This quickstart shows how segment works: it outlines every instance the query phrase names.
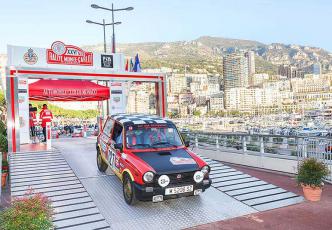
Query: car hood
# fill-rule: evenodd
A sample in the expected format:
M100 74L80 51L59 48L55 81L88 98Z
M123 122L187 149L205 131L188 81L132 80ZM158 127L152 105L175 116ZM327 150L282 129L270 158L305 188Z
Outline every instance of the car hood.
M184 172L194 171L199 169L199 167L195 161L185 149L176 149L174 150L164 151L142 152L138 152L134 154L148 164L155 170L157 174L168 174Z

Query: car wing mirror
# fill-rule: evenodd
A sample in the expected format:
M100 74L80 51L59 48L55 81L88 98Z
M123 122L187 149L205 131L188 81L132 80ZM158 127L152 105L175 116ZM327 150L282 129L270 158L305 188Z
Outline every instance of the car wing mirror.
M185 147L189 147L190 145L190 140L185 140L184 143Z

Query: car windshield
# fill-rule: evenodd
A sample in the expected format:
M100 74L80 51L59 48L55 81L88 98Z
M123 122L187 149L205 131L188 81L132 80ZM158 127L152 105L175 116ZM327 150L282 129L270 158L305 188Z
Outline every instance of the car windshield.
M134 149L162 148L183 146L182 141L174 125L137 125L135 126L130 126L126 128L126 144L127 148Z

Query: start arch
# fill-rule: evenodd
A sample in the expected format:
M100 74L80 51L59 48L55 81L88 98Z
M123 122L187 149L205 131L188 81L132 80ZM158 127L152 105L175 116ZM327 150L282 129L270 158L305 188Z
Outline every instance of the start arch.
M6 90L8 114L7 118L8 142L9 152L16 152L20 151L20 118L19 93L29 90L19 88L19 83L25 81L26 85L28 79L36 79L89 80L96 80L109 81L110 88L114 82L128 83L129 82L149 82L155 84L156 106L157 115L164 117L166 116L166 76L159 73L126 72L124 68L124 59L122 54L106 54L86 52L75 46L68 46L61 42L54 42L50 49L46 49L25 47L8 46L8 61L6 69ZM72 51L68 53L68 50L76 50L76 53ZM110 109L109 114L114 112Z

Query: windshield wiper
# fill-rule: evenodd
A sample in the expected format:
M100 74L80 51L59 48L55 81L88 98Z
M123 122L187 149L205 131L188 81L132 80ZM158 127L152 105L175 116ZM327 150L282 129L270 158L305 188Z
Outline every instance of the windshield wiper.
M170 142L156 142L151 145L152 146L159 145L163 145L167 144L172 146L175 147L179 147L177 145L169 143Z
M138 146L136 147L141 146L146 147L150 147L150 145L149 144L139 143L140 144L130 145L130 147L135 147Z

